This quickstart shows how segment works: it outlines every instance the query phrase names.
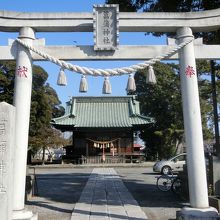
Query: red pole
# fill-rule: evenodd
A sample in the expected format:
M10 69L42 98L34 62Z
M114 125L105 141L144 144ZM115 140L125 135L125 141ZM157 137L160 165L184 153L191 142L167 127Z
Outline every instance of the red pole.
M102 145L103 151L102 157L104 163L105 161L105 155L104 144Z

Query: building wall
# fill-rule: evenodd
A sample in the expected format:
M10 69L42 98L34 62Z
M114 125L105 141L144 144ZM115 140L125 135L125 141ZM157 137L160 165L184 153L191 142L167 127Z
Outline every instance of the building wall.
M75 138L74 141L74 151L78 153L77 154L86 156L86 146L87 142L85 138Z
M116 132L111 131L105 132L98 131L96 132L80 132L73 134L73 146L75 154L81 154L85 156L91 156L102 155L103 151L103 150L100 145L95 147L93 141L90 140L101 141L109 141L117 139L113 144L114 144L114 148L112 147L108 147L106 146L104 150L106 155L112 155L113 153L113 149L115 150L114 155L128 154L133 152L133 133L132 131L126 132L123 130L120 131Z
M121 152L122 154L125 153L132 153L133 151L133 139L131 138L121 138L120 141Z

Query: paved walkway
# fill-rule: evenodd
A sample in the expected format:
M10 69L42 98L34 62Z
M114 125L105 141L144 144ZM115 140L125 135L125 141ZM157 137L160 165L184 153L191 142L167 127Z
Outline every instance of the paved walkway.
M140 207L135 199L131 195L114 169L115 168L94 168L78 202L76 204L72 213L71 220L144 220L148 219L147 217Z

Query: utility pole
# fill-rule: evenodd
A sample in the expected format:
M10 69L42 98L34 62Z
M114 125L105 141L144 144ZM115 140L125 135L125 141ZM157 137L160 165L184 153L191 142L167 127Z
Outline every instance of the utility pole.
M213 60L210 61L211 65L211 76L212 92L213 105L214 121L215 137L215 147L216 153L219 159L220 159L220 150L219 133L218 116L217 102L216 87L216 82L215 77L216 79L215 70L215 61Z

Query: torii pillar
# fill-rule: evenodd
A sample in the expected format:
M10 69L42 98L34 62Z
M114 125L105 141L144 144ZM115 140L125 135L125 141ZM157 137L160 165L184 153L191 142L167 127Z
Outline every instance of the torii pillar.
M180 72L181 88L183 109L184 123L185 136L186 140L187 154L187 159L188 181L189 188L190 206L192 207L183 208L180 213L181 219L189 220L190 219L211 219L218 214L217 210L212 207L209 207L208 194L206 172L206 166L205 161L203 139L200 107L198 85L193 41L187 45L179 50L180 68ZM182 27L177 30L177 39L179 44L188 40L193 37L191 29L187 27Z
M28 146L29 123L30 115L31 100L32 84L32 60L30 51L21 45L19 43L17 46L17 57L16 64L15 81L15 85L14 98L13 103L16 108L15 131L15 148L14 173L13 198L13 219L37 219L37 217L30 211L25 210L25 195L26 173L27 154ZM20 28L19 38L23 40L23 41L32 45L33 41L35 38L35 34L32 28L26 27Z

